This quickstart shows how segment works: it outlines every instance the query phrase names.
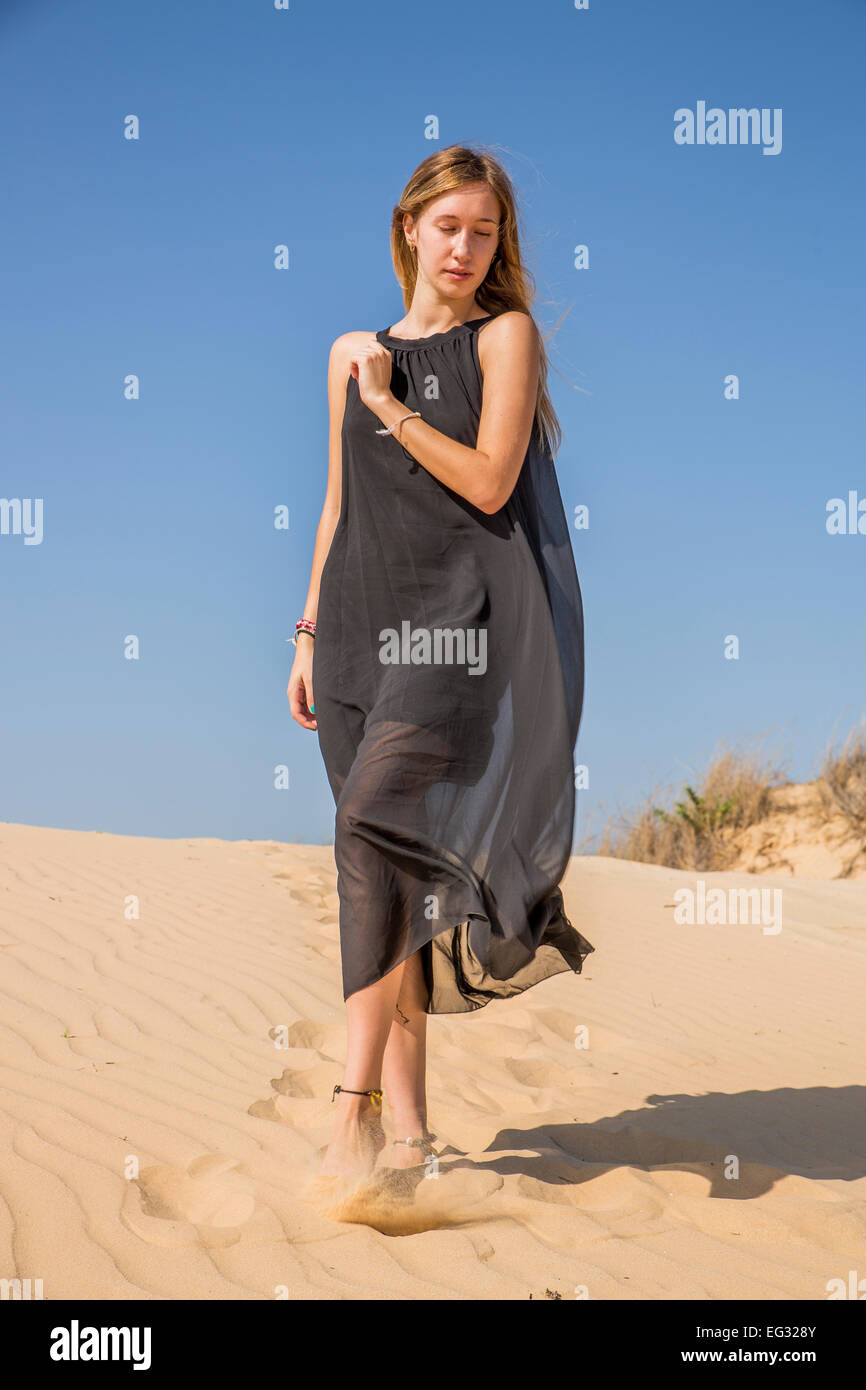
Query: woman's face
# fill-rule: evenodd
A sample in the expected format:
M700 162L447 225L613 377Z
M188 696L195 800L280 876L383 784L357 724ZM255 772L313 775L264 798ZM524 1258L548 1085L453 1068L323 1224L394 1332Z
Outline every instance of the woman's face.
M409 239L415 243L420 275L447 297L464 298L474 293L483 281L498 245L499 203L493 191L484 183L444 193L427 205L414 227L410 222L407 228Z

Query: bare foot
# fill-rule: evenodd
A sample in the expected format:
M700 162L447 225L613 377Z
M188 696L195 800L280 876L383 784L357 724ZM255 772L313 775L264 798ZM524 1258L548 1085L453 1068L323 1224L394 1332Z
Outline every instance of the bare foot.
M338 1111L331 1141L323 1157L319 1175L339 1177L352 1181L362 1179L373 1173L379 1153L387 1144L379 1112L374 1107L370 1097L341 1092L337 1096Z

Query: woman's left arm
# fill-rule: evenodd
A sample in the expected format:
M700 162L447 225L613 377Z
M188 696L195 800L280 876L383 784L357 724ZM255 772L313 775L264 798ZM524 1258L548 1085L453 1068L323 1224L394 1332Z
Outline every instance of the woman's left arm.
M397 424L392 433L405 449L433 476L487 515L502 509L515 487L529 442L537 399L539 364L538 332L531 317L519 310L502 313L478 332L478 355L483 377L482 407L475 449L461 444L414 415ZM375 339L358 355L356 372L361 398L387 428L406 414L406 405L382 386L386 365L379 354L385 354L389 382L391 352Z

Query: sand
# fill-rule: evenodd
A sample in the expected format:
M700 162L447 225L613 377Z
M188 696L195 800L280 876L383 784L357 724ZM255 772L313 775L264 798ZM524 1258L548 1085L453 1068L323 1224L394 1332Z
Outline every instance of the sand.
M563 884L569 916L597 948L579 977L568 972L476 1013L430 1019L430 1125L438 1137L438 1171L419 1179L410 1199L363 1193L340 1222L309 1197L345 1050L333 849L214 839L167 840L6 824L0 824L0 1278L40 1279L44 1299L728 1299L826 1299L828 1281L866 1275L866 881L767 873L694 874L600 857L574 857ZM704 887L780 890L781 931L757 922L689 925L675 920L677 890L697 891Z

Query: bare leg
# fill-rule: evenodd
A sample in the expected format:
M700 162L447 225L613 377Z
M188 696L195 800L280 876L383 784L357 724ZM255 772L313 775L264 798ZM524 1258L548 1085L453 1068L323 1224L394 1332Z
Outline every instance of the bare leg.
M342 1084L352 1091L382 1088L383 1058L402 982L405 961L374 984L357 991L346 999L347 1029L347 1057ZM335 1122L332 1139L324 1156L321 1170L323 1174L337 1174L350 1178L360 1178L370 1174L386 1141L380 1115L370 1097L339 1092L334 1100Z
M400 1138L424 1134L426 1111L424 1082L426 1035L426 999L420 953L415 953L381 980L348 996L346 1003L348 1033L346 1068L342 1084L353 1090L385 1088ZM355 837L354 817L365 814L371 804L381 813L382 807L393 808L394 818L410 826L415 815L423 829L422 803L429 789L445 777L456 753L450 743L431 730L393 720L382 720L365 730L346 780L339 786L335 830L335 854L339 874L343 870L351 881L380 882L381 862L377 852ZM380 1117L368 1097L339 1093L337 1125L323 1162L323 1172L361 1176L370 1172L385 1141ZM376 931L374 890L358 908L360 928ZM407 1149L413 1167L421 1151L400 1145L391 1148L397 1166L403 1166Z
M388 1101L396 1139L424 1135L427 1131L426 1076L426 1033L427 1015L425 1011L427 997L420 952L416 952L404 964L404 971L384 1054L382 1070L384 1091ZM424 1164L424 1155L418 1148L400 1144L391 1144L387 1162L390 1167L414 1167Z

